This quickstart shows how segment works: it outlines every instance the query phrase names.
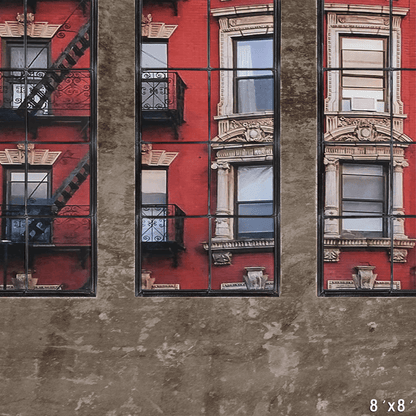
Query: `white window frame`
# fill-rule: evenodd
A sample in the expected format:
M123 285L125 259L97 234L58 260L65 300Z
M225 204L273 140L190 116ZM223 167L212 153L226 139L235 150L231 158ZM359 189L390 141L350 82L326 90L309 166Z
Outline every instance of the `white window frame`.
M274 8L272 4L260 5L241 6L213 9L212 15L219 18L219 27L220 25L219 39L220 68L234 69L234 39L240 39L249 36L263 36L273 35L273 12ZM228 116L240 116L234 110L234 72L229 70L220 71L220 99L217 108L217 117L214 118L218 120ZM262 114L266 114L272 117L273 111L255 112L256 115Z
M342 36L349 36L358 35L372 37L386 37L388 40L390 36L390 10L389 6L349 5L327 3L324 8L327 13L327 64L328 68L340 68L340 57L341 49L340 40ZM393 60L393 66L397 68L401 68L401 23L402 19L410 9L398 7L393 7L391 52ZM325 101L325 109L326 113L341 111L340 105L341 101L340 96L340 71L327 71L327 77L328 95ZM401 100L401 76L400 71L395 71L393 75L393 114L398 115L403 115L403 104Z

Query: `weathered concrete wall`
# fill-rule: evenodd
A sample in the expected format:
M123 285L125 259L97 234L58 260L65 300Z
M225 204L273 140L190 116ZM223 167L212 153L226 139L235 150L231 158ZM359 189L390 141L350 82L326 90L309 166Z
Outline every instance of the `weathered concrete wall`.
M0 299L1 391L0 415L5 416L149 416L286 415L331 416L389 414L386 402L376 414L369 411L370 399L394 401L397 415L397 399L406 399L406 414L415 414L416 389L413 382L416 369L415 346L415 299L316 298L316 196L315 169L316 139L315 0L282 0L283 29L282 56L282 151L283 192L282 205L282 297L275 299L152 299L134 298L134 0L100 0L99 81L99 263L98 296L94 299Z

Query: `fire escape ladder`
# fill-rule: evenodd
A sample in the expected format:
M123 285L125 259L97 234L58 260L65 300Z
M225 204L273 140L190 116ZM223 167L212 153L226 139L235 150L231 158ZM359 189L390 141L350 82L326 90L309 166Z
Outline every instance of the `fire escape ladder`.
M87 178L90 172L89 154L87 154L78 164L77 166L71 173L57 190L52 198L54 202L53 203L53 211L57 213L62 210L65 206L82 184Z
M32 115L35 115L37 111L41 109L48 100L51 95L57 88L62 81L69 75L72 68L85 53L90 46L90 22L88 21L79 31L59 57L52 65L38 83L31 91L19 107L18 110L24 110L27 108Z

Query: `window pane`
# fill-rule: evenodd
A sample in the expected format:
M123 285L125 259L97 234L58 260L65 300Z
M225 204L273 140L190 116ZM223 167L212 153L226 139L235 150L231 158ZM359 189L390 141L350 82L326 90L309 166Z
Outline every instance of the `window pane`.
M166 204L166 171L162 170L142 170L142 204Z
M46 199L48 196L48 187L47 183L28 183L28 188L27 186L28 192L28 199L33 201L34 202L39 199Z
M384 65L384 52L372 51L367 50L365 51L353 51L343 50L343 63L342 67L347 68L382 68Z
M11 183L10 199L9 203L12 204L24 204L24 194L25 188L24 183Z
M342 40L342 48L345 49L359 50L370 51L382 51L384 47L384 41L381 39L356 38L351 38L345 37Z
M257 216L273 215L273 204L271 203L265 203L259 202L257 203L240 203L238 206L238 215Z
M12 172L10 173L11 181L24 181L25 179L25 173L23 172Z
M343 175L343 197L352 199L373 200L371 199L379 200L383 199L384 195L384 181L383 177L377 177L358 175Z
M28 172L28 181L31 182L46 182L49 180L49 176L50 176L48 172Z
M342 225L343 230L347 231L378 232L383 232L383 218L354 218L352 219L343 219L342 221L343 227Z
M383 166L379 165L357 164L351 164L347 163L345 164L344 164L342 169L344 174L353 174L366 175L379 176L383 175L384 171Z
M382 89L384 86L384 80L381 78L358 77L346 77L344 76L342 80L343 84L344 87L355 88L359 88L368 89L372 88L377 89Z
M248 40L241 40L237 42L237 68L273 68L273 38L268 39Z
M272 166L240 166L238 169L238 201L265 201L273 199L273 170Z
M269 110L273 110L274 95L273 88L273 78L257 78L253 77L248 79L238 79L238 113L245 113Z
M274 222L273 218L238 218L238 229L239 237L268 238L273 238L273 226Z
M141 53L142 67L145 68L167 68L167 43L143 43L142 46L142 55Z
M372 202L352 201L343 201L342 207L343 215L364 215L368 213L383 214L383 203Z
M28 68L48 68L48 50L47 46L34 46L28 45L27 52L27 61L26 63ZM23 41L21 46L10 46L10 64L12 68L25 68L24 56L24 52Z

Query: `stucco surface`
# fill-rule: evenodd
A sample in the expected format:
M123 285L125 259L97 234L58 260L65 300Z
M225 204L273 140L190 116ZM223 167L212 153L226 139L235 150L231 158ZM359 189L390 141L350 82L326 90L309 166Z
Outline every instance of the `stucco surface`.
M130 0L99 0L99 196L98 293L96 298L25 299L7 298L0 300L1 390L0 416L110 416L283 415L331 416L388 414L388 403L402 399L406 400L403 414L416 415L416 403L415 299L320 298L316 297L316 81L315 48L316 12L314 0L282 0L282 268L281 297L272 299L134 298L134 2ZM369 408L371 399L379 399L379 410L373 414Z

